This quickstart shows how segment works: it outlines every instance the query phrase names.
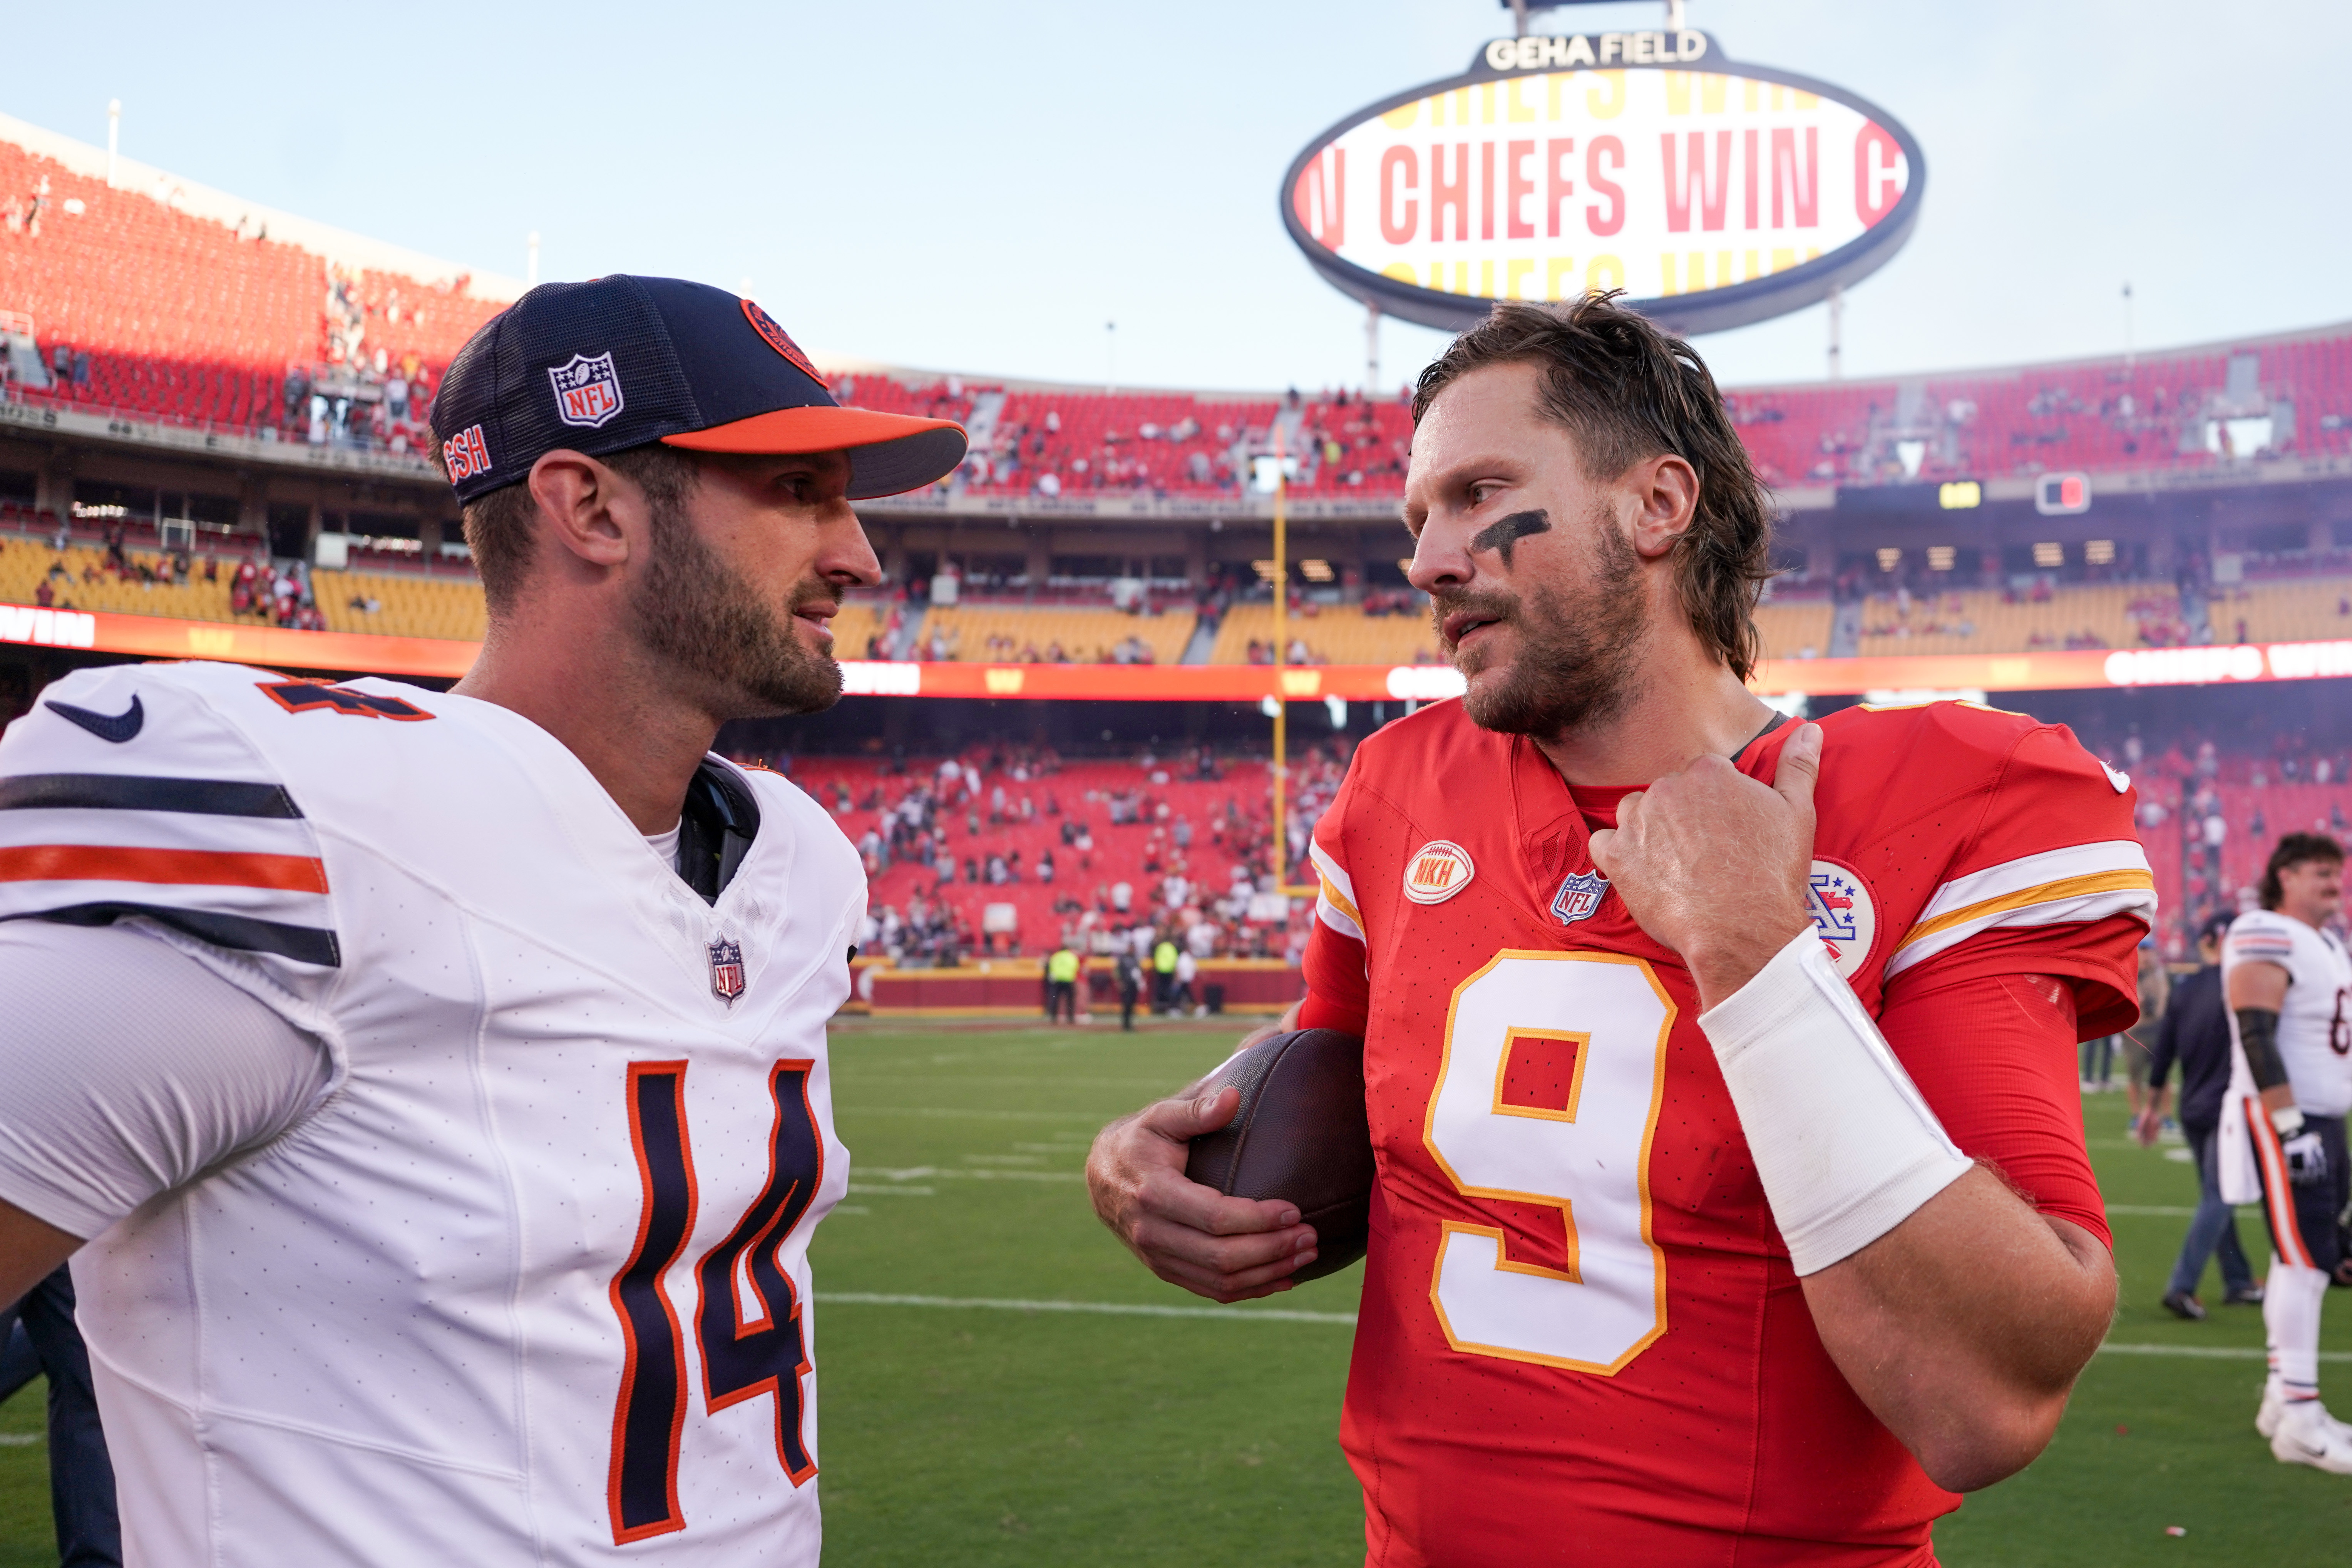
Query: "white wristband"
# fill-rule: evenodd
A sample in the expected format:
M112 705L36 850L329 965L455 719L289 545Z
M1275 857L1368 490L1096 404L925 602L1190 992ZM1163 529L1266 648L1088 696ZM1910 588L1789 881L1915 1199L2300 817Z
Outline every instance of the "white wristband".
M1809 928L1736 993L1700 1016L1751 1150L1766 1197L1800 1276L1819 1272L1891 1230L1970 1168L1972 1162L1952 1142L1848 984L1837 976L1820 936Z

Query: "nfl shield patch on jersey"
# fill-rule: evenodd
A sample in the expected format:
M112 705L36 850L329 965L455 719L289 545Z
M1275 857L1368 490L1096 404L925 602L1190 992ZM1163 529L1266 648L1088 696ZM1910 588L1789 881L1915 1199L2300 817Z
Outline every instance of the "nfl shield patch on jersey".
M1553 914L1562 924L1573 924L1590 917L1598 910L1609 889L1608 879L1597 872L1571 872L1564 879L1550 907Z
M730 1005L745 989L745 967L740 943L721 938L708 945L711 989L718 997Z

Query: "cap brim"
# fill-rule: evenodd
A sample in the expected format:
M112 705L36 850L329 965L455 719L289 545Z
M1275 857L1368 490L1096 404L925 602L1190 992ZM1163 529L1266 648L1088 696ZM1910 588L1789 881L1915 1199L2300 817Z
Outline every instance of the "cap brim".
M856 408L814 405L775 410L703 430L664 436L663 444L696 450L761 455L782 455L845 450L853 460L848 499L872 499L919 489L952 473L964 458L968 444L965 430L951 421L917 417Z

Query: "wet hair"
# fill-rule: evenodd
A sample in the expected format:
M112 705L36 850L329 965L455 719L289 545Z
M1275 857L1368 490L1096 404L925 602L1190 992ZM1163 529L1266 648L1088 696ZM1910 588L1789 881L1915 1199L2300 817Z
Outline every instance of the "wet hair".
M1732 425L1712 374L1691 346L1621 304L1613 289L1559 304L1498 300L1487 319L1461 336L1419 376L1412 409L1416 424L1445 386L1467 373L1496 363L1528 363L1543 366L1539 411L1576 437L1588 477L1609 481L1644 458L1672 453L1691 464L1700 484L1693 520L1673 546L1671 560L1688 622L1707 647L1743 680L1751 673L1762 652L1752 613L1771 570L1772 510L1768 494Z

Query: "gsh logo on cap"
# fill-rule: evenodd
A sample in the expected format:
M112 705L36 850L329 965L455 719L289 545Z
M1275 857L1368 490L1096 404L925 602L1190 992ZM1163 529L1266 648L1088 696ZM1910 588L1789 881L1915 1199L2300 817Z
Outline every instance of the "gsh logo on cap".
M559 418L567 425L595 429L621 413L625 401L610 352L594 357L575 354L566 364L548 369L555 396Z

